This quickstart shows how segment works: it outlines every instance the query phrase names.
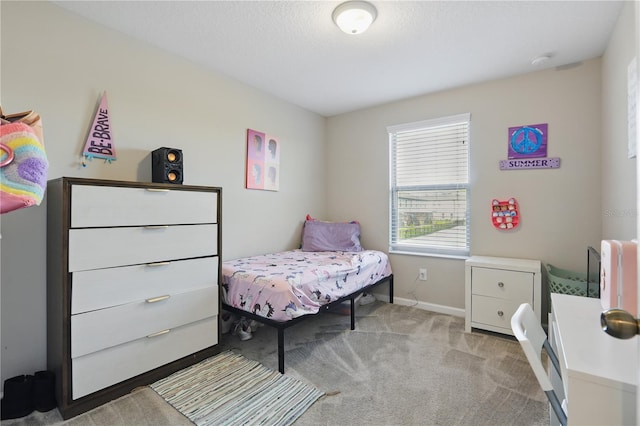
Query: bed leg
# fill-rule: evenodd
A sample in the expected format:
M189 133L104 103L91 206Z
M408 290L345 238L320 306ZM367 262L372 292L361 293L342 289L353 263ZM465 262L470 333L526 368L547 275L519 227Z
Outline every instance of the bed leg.
M278 368L280 373L284 375L284 329L282 328L278 328Z
M389 303L393 304L393 274L390 278L389 283Z
M355 300L353 297L350 299L350 303L351 309L350 308L351 314L351 330L355 330Z

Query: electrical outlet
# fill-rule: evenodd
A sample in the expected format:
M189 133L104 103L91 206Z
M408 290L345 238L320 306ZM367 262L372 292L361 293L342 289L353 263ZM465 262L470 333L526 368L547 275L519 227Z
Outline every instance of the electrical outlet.
M419 271L419 280L424 281L428 280L427 279L427 269L425 268L420 268Z

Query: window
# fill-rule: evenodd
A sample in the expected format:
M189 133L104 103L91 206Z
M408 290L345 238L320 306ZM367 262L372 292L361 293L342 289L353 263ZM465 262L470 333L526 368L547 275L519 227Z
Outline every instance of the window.
M469 171L469 135L470 113L442 118L398 125L388 127L390 146L390 252L418 254L432 254L465 256L469 254Z

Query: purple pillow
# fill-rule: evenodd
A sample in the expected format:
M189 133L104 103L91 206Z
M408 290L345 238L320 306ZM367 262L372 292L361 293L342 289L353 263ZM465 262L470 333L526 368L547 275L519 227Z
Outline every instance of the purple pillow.
M363 250L360 243L360 225L356 222L347 223L331 222L326 222L315 220L306 220L303 228L302 247L302 251L343 251L358 252Z

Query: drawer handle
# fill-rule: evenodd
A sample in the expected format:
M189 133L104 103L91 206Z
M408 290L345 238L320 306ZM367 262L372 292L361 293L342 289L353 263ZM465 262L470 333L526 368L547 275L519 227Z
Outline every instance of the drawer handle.
M504 286L504 282L498 282L498 286L501 288L505 287Z
M163 262L159 262L146 264L146 266L151 267L161 266L165 266L171 264L171 262L170 261L167 261Z
M165 229L169 227L168 225L150 225L148 226L144 226L144 229L148 229L152 230L155 229Z
M504 314L504 312L500 310L497 312L498 316L502 317Z
M168 295L162 295L164 296L160 296L152 298L146 299L146 302L149 303L154 303L162 301L170 298L172 296Z
M169 189L153 188L146 188L147 191L152 192L167 192L171 191Z
M172 329L168 329L157 332L146 336L148 337L146 338L151 338L156 337L169 333L171 330Z

